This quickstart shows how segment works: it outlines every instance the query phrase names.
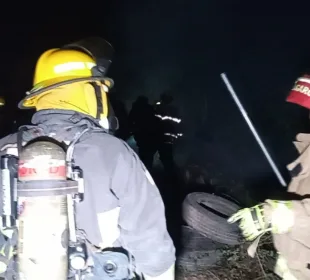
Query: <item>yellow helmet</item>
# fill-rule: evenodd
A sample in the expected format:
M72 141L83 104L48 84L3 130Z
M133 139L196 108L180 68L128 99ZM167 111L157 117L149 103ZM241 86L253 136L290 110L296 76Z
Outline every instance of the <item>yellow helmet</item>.
M100 81L110 88L113 86L113 80L109 79L105 77L105 71L101 71L99 65L97 65L96 60L91 53L82 48L66 46L68 47L51 49L43 53L38 60L36 65L33 84L33 88L28 92L26 97L18 104L19 108L26 109L35 108L37 101L41 96L41 94L61 86L72 83L83 81Z

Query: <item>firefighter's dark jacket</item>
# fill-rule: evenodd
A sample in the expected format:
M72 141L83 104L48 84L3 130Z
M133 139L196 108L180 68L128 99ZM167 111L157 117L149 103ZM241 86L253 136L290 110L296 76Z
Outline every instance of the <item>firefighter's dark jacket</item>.
M78 205L77 214L77 227L85 231L89 240L96 245L100 244L105 233L100 232L98 222L98 216L114 209L119 209L119 214L116 221L119 231L119 236L113 245L125 247L135 258L138 271L154 277L163 274L175 261L175 249L166 227L165 211L162 199L157 187L136 154L126 143L103 131L97 132L90 130L81 137L74 150L74 163L83 169L85 184L85 197L83 202ZM85 115L76 113L72 111L56 110L44 110L33 114L32 123L42 129L46 135L51 136L60 141L72 141L73 137L87 127L94 128L98 126L95 120ZM0 148L17 143L17 134L11 134L0 140ZM105 228L108 236L110 228Z

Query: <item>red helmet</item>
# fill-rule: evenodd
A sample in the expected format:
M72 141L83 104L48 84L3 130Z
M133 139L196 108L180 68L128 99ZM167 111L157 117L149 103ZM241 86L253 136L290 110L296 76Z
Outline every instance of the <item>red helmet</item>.
M306 74L297 79L289 95L286 100L288 102L294 103L304 107L310 109L310 75Z

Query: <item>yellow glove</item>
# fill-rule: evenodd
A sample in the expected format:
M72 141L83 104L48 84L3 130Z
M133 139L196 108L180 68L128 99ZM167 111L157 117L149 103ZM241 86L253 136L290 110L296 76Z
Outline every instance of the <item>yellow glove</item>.
M259 204L253 207L249 208L245 208L240 210L229 218L228 221L230 223L234 223L240 221L239 226L246 240L251 241L268 231L272 231L272 233L280 234L283 233L288 232L294 223L294 214L292 210L292 202L288 201L266 200L265 204Z
M264 204L259 204L249 208L245 208L240 210L230 217L228 220L229 223L234 223L238 221L240 221L239 226L241 230L243 235L247 241L251 241L255 239L259 236L266 232L271 230L271 226L270 222L265 219L264 214Z

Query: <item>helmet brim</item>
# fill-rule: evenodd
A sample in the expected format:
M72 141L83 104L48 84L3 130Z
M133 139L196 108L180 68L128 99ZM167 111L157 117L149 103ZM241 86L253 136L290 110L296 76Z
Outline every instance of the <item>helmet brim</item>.
M111 88L114 86L114 81L111 79L104 77L74 77L70 76L72 77L59 77L57 78L44 81L34 86L30 91L26 93L27 95L26 97L21 100L18 104L18 108L21 109L31 109L35 108L36 105L35 105L37 97L43 93L59 87L65 85L78 82L85 81L99 81Z

